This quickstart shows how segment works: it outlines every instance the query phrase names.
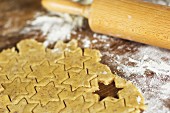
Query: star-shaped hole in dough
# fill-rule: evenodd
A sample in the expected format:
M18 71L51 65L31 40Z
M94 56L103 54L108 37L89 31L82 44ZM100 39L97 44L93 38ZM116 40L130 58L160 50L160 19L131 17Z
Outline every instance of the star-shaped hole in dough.
M47 105L43 106L39 105L32 111L35 113L59 113L60 110L64 108L65 108L65 106L63 102L59 101L55 101L53 102L49 102Z
M74 113L89 113L89 112L88 108L92 105L90 104L92 103L84 102L84 97L82 96L78 97L77 99L73 100L64 100L66 106L65 109L61 110L60 113L71 113L69 112Z
M27 95L28 93L26 90L27 85L28 87L29 82L21 82L20 78L16 78L15 80L10 83L6 83L2 84L2 85L4 89L1 93L1 94L5 95L9 95L9 96L11 100L12 101L19 96L23 95Z
M63 90L59 88L56 88L53 82L51 82L45 86L37 86L36 89L37 93L31 97L32 100L36 100L40 101L42 105L46 105L48 102L53 101L59 101L58 93L59 93Z
M118 88L115 86L115 82L113 81L112 83L108 85L104 85L103 83L99 83L99 90L94 93L97 94L100 96L100 101L107 97L113 97L118 99L119 98L117 93L121 90L122 90L122 88Z
M86 87L90 88L91 87L90 83L90 79L91 80L97 77L97 75L93 74L87 74L87 70L83 69L80 73L76 73L72 72L69 73L70 78L63 82L64 84L68 84L72 86L72 91L75 91L77 88L82 87Z
M69 52L65 52L65 58L58 61L58 63L64 64L65 66L65 70L68 70L72 68L79 68L83 69L83 63L91 58L87 56L83 56L82 51L79 47L78 49L73 52L74 51Z
M47 78L48 79L49 78L53 78L56 76L53 74L53 70L54 71L56 67L54 66L49 65L49 62L48 61L44 61L41 65L39 65L32 67L32 71L34 72L31 72L28 76L28 78L34 78L38 81L36 82L39 82L44 79Z
M37 104L35 103L28 103L26 99L21 99L23 100L19 101L20 102L14 105L9 105L8 107L10 111L10 113L32 113L32 111Z

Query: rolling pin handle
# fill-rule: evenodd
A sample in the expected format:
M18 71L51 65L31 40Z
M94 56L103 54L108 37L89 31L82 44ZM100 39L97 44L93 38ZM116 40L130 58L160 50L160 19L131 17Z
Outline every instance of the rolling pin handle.
M47 9L51 11L58 12L67 13L75 15L79 15L83 16L87 18L89 17L90 7L90 5L84 5L77 3L67 0L42 0L42 2L41 2L43 6Z

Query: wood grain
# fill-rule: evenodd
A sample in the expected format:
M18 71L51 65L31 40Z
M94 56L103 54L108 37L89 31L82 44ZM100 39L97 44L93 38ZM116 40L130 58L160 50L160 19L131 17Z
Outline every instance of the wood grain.
M137 0L94 0L94 2L91 7L89 19L89 24L92 30L99 33L107 34L113 36L130 40L147 44L161 47L170 49L170 7L163 6L145 2Z

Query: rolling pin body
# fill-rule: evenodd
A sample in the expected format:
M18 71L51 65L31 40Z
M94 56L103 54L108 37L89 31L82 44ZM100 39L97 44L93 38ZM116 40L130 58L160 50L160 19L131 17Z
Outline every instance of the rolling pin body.
M89 24L92 30L99 33L107 34L113 36L130 40L143 43L161 47L170 49L170 8L162 6L135 0L94 0L94 2L91 7L90 12L89 20Z

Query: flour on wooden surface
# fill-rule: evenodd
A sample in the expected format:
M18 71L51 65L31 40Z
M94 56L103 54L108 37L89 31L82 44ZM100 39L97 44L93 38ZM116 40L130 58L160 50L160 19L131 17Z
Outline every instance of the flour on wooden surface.
M165 103L164 102L163 100L166 100L170 98L170 84L167 82L170 82L170 51L168 51L154 47L148 46L143 46L138 49L138 50L139 51L134 54L128 54L128 53L118 57L115 61L118 65L117 69L121 70L127 78L128 78L140 88L144 94L144 96L148 105L148 110L144 112L146 113L150 113L152 112L159 113L165 113L169 111L169 108L161 106ZM149 72L153 72L154 75L150 77L147 77L147 74L148 70ZM136 75L135 79L131 78L132 75ZM131 66L127 65L130 63L132 63L135 65Z
M52 14L40 15L36 16L34 20L28 22L29 27L27 27L21 32L26 32L34 30L39 30L43 33L41 34L46 37L46 41L44 43L47 47L50 44L52 44L59 40L63 40L70 39L70 36L72 32L75 33L75 31L77 28L81 28L83 23L83 17L77 16L72 16L68 14L62 14L58 13L56 14Z
M146 69L152 71L153 73L154 71L156 75L170 75L170 55L169 51L168 51L154 47L150 46L147 46L143 47L143 46L139 48L137 53L132 55L133 54L128 54L128 53L122 56L118 56L117 61L115 61L121 65L117 68L119 68L123 69L124 72L126 72L126 76L130 76L132 74L136 74L145 75L146 71ZM134 66L129 66L127 65L129 62L134 64ZM127 61L122 63L122 62L125 58L126 60Z

